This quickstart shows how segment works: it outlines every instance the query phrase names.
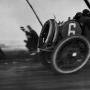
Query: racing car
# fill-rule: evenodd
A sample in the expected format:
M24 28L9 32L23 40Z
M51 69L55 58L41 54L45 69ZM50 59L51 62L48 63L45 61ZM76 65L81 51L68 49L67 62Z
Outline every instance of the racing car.
M82 28L80 24L80 23L73 19L65 22L63 25L59 26L57 22L53 19L53 20L51 19L47 21L44 25L41 32L39 39L39 43L38 48L40 49L39 56L42 64L51 69L55 70L57 72L65 74L71 73L75 72L79 70L86 64L89 59L90 55L90 41L89 36L83 34Z
M85 66L88 61L90 57L90 31L87 25L90 21L90 16L88 16L89 14L88 10L84 9L82 14L82 12L77 13L74 18L63 23L56 23L58 22L54 19L50 19L45 22L43 26L43 23L42 25L39 19L39 21L42 26L42 29L39 38L37 48L39 49L38 54L39 54L40 62L46 67L55 72L63 74L68 74L76 72L80 70ZM84 0L88 7L90 8L90 4L89 4L88 0ZM29 5L31 4L28 1ZM84 15L86 12L86 16ZM27 1L29 0L25 0ZM37 15L36 16L37 18Z

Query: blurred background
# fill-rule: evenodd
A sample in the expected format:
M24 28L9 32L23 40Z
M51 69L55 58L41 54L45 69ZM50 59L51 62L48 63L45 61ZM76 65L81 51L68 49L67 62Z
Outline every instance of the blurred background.
M25 0L0 0L0 47L4 49L26 49L25 47L25 43L22 41L26 38L24 33L20 30L20 26L22 26L26 27L26 25L31 25L31 26L38 34L39 36L41 29L41 27L32 11ZM43 24L44 22L45 24L45 21L51 18L54 18L55 15L57 22L59 21L63 21L67 20L70 15L71 19L75 14L77 12L79 12L86 8L87 8L83 0L29 0L29 1L32 5L39 16Z

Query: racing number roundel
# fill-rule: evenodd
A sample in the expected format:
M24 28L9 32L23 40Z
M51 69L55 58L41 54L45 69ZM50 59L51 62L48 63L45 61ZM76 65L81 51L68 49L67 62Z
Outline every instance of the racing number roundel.
M62 28L62 35L63 37L75 35L81 35L82 31L80 26L79 23L73 20L71 20L66 22L65 22Z

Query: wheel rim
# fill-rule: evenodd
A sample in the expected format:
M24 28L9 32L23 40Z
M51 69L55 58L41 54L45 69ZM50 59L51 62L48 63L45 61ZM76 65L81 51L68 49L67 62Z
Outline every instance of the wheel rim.
M89 56L90 51L89 44L87 40L83 37L76 36L72 36L74 37L71 37L63 41L57 48L53 56L53 65L56 71L60 73L71 73L77 71L83 67L87 62L89 58L90 54Z

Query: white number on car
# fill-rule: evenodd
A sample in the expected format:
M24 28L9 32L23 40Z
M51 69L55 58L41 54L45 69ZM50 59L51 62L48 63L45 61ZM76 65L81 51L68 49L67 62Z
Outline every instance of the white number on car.
M71 23L69 24L69 29L68 29L68 36L70 36L71 34L75 35L75 29L74 28L76 28L76 23ZM72 29L73 28L73 29Z

